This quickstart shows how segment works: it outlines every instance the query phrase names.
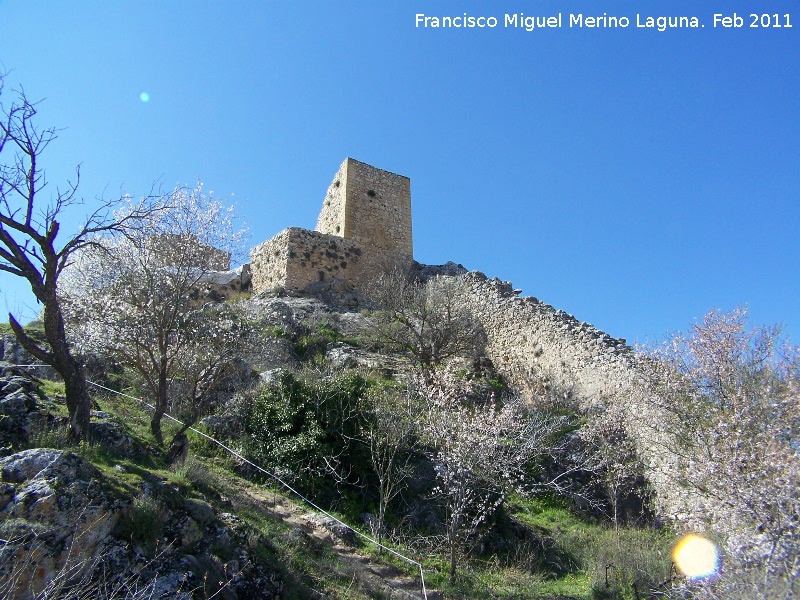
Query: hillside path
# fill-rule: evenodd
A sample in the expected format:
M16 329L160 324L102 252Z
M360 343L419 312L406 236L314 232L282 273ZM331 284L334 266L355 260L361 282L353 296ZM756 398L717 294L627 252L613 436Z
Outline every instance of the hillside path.
M238 491L250 500L249 504L256 504L263 513L292 526L303 535L307 535L329 548L336 554L340 567L339 571L347 573L352 579L351 585L359 587L367 595L402 600L424 600L419 577L410 577L392 565L378 561L372 557L361 554L338 535L334 529L326 526L329 518L306 507L288 498L281 493L275 493L251 483L247 488L238 487ZM441 592L428 590L427 595L428 600L441 599Z

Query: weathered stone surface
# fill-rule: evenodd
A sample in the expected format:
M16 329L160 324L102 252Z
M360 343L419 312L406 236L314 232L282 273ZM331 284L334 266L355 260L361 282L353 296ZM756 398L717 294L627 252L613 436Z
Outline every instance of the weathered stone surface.
M52 400L41 397L38 391L39 381L30 376L27 371L8 365L3 365L0 377L0 456L7 456L27 447L30 441L31 434L59 426L59 420L50 412L55 408Z
M181 530L182 537L181 542L183 546L192 546L203 538L203 533L196 520L190 518Z
M301 290L313 284L337 279L345 282L355 292L366 292L370 282L384 267L388 260L412 261L413 255L411 219L410 179L348 158L341 166L327 192L315 231L290 227L253 249L251 255L252 284L254 293L283 288ZM351 306L357 306L358 297L354 295L345 300Z
M199 424L203 424L214 437L229 437L242 431L243 423L242 415L235 412L225 412L227 413L211 415L202 419Z
M105 450L119 457L135 459L143 457L147 451L127 432L121 424L111 421L91 421L89 427L89 440L91 444L99 446Z
M49 449L31 449L0 459L0 472L5 483L3 507L0 511L0 519L12 524L11 530L5 531L4 537L10 541L3 547L4 559L0 565L0 578L7 576L9 571L26 567L19 574L24 580L19 583L20 589L30 586L39 590L64 567L76 569L75 576L92 563L110 537L121 511L121 504L102 483L102 475L95 467L77 455L65 451Z
M276 369L272 369L262 372L259 377L261 382L267 384L277 383L281 374L285 370L278 368Z
M353 285L364 283L373 275L374 269L368 269L369 264L378 260L379 254L375 249L367 249L359 241L293 227L289 227L251 251L252 281L254 293L283 288L301 290L314 283L342 279Z
M196 521L203 524L207 524L214 520L214 509L205 501L197 499L186 499L184 504L190 517Z
M342 237L359 239L367 246L383 249L387 254L403 254L410 259L413 255L412 242L410 184L410 179L347 157L340 167L329 188L318 219L316 231Z
M25 378L30 373L42 378L59 380L60 378L53 368L38 361L26 351L21 346L13 334L4 334L0 336L0 362L8 364L2 365L3 371L2 376L9 376L15 374L22 374ZM12 366L17 364L22 365L39 365L35 367L24 370Z
M487 353L499 373L515 388L532 401L559 404L573 404L585 409L604 402L604 398L621 393L629 386L633 376L632 353L623 340L618 340L562 311L531 297L520 297L509 282L491 279L478 272L471 272L461 276L470 292L469 301L474 312L479 317L488 337Z
M427 280L437 276L455 276L462 275L468 272L462 265L449 261L442 265L425 265L417 263L415 265L416 272L423 280Z
M355 533L352 529L328 516L318 513L314 513L305 517L308 522L324 528L346 544L351 545L355 545L357 541L357 537Z
M37 411L37 405L35 397L21 389L17 389L10 394L0 398L0 447L11 451L18 450L26 444L32 421L28 416Z
M357 350L351 346L340 344L336 344L326 350L325 357L335 369L341 369L354 368L359 366L360 362L357 354Z

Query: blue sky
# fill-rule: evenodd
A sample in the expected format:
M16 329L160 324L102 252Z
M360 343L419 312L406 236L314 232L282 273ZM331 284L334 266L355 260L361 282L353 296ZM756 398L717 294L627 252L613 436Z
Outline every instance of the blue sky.
M800 12L797 1L754 2L476 0L192 2L32 2L1 0L0 67L11 71L6 86L23 85L30 99L42 99L39 124L64 128L43 159L52 187L82 167L81 191L87 203L74 214L79 219L99 196L143 195L157 179L167 188L200 179L219 196L232 195L252 232L252 246L290 225L313 228L327 187L345 156L411 177L415 258L431 265L451 260L501 279L620 338L643 341L685 328L710 309L749 304L754 322L784 324L796 343L800 336ZM498 28L438 29L415 27L415 14L460 15L497 16ZM528 31L503 27L504 13L563 16L563 27ZM636 27L636 16L697 16L703 28L660 31ZM629 28L570 29L569 14L629 16ZM0 274L0 309L22 310L33 303L14 279ZM793 28L749 28L753 8L788 17ZM744 18L742 28L714 28L714 12Z

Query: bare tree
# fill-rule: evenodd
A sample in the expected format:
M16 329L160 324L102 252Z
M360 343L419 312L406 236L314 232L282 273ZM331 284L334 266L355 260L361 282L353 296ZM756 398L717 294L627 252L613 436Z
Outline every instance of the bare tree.
M151 421L152 434L162 444L161 420L169 407L176 387L194 398L195 404L229 363L241 345L243 334L240 325L226 327L238 318L232 311L204 311L200 288L213 272L229 268L231 253L238 251L244 232L235 230L232 208L204 194L200 183L195 189L178 188L158 201L159 209L137 219L136 226L126 229L124 236L98 238L76 260L59 291L68 307L73 336L85 351L109 355L133 370L141 377L156 406ZM138 208L134 206L123 210L122 220Z
M81 172L76 168L75 178L46 198L44 192L48 183L41 162L45 150L57 136L54 128L40 129L36 122L37 104L29 101L21 88L9 104L0 104L0 269L28 282L35 297L43 306L42 317L47 345L40 344L27 334L13 314L9 314L9 323L19 343L35 358L53 367L64 379L71 434L76 439L87 439L90 416L90 399L82 366L73 355L67 342L64 319L57 292L59 278L75 253L92 244L93 236L102 233L120 231L127 223L140 217L144 209L140 205L118 220L111 213L111 203L105 202L91 214L71 237L59 239L61 217L67 209L83 202L77 192ZM0 99L3 93L3 77L0 75Z
M470 309L465 297L462 281L456 277L437 276L425 282L415 278L403 265L397 264L389 267L372 282L371 298L382 308L373 314L372 336L378 341L408 353L414 360L425 368L440 364L445 360L455 356L474 357L482 353L486 343L486 335L480 322Z
M384 527L387 506L403 488L405 482L411 477L413 470L412 460L417 449L419 439L417 418L419 409L418 397L409 385L399 389L381 389L371 395L371 410L362 416L364 422L363 433L365 440L369 447L372 466L378 481L379 502L377 519L374 532L381 544Z

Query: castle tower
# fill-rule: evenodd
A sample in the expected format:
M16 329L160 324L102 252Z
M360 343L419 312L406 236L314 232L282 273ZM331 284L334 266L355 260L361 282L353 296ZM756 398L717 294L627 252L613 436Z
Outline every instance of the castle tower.
M355 290L364 293L374 279L391 261L413 261L411 218L410 179L348 158L340 166L327 192L315 231L294 227L289 227L253 249L250 254L253 293L279 288L301 290L312 284L336 279L343 280Z
M370 248L377 254L411 260L413 256L411 214L410 179L352 159L348 157L342 164L328 189L315 230L321 233L343 237Z

